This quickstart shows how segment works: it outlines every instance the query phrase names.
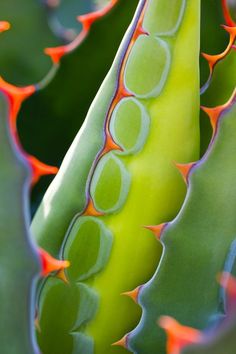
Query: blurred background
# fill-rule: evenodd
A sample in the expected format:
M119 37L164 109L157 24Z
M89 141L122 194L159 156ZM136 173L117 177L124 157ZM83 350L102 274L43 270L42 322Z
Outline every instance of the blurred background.
M105 17L94 24L86 40L72 53L63 57L59 68L46 87L25 101L20 112L18 120L18 128L22 144L26 151L32 154L44 162L59 167L66 152L73 140L84 120L89 107L97 91L110 67L123 36L133 16L138 0L120 0L114 9ZM14 85L23 86L39 82L45 77L52 67L52 63L49 57L44 54L44 48L66 44L73 40L81 30L81 26L76 16L100 9L107 4L109 0L0 0L0 20L8 20L11 24L11 29L1 34L0 43L0 75L6 80ZM201 51L211 54L216 54L223 51L226 47L228 42L228 34L219 26L225 23L222 13L221 0L202 0ZM231 54L217 66L211 85L207 91L202 96L202 105L211 106L224 103L232 92L236 81L236 51L232 50ZM32 192L32 215L33 215L52 177L43 177ZM205 151L211 135L211 129L205 114L201 112L201 154ZM200 55L200 63L201 85L206 81L209 73L208 66L205 60ZM229 0L232 16L236 21L236 0Z

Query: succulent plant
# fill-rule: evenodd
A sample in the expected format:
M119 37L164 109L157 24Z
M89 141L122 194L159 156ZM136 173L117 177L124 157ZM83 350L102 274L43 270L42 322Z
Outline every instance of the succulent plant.
M43 284L39 294L39 341L43 352L69 353L74 351L92 353L93 349L98 353L124 351L110 347L128 330L132 330L139 317L139 309L121 293L127 292L149 278L154 270L161 250L155 240L147 236L148 232L143 226L171 219L176 214L183 200L185 187L172 161L189 162L198 156L198 143L199 71L198 67L199 39L199 1L188 5L177 1L175 12L168 17L168 7L162 2L159 8L155 2L141 1L112 67L92 105L82 128L68 152L56 177L48 190L32 224L32 230L39 245L54 255L71 262L71 266L66 273L69 285L51 277ZM178 91L179 97L186 94L187 100L179 99L173 89L180 77L184 78ZM163 8L167 20L156 27L155 22ZM182 62L182 54L187 43L193 43L192 48L186 52L187 64ZM56 61L59 50L51 50ZM163 39L166 35L171 39L171 43ZM184 139L185 147L178 149ZM116 321L117 326L107 326ZM69 323L65 323L65 312ZM129 277L125 275L129 269ZM129 317L124 316L129 311Z
M2 117L2 169L0 174L4 211L0 216L3 254L0 258L3 286L4 316L0 326L4 353L49 354L114 354L131 352L137 354L223 353L234 354L235 307L234 300L235 281L228 275L221 281L226 291L214 280L219 272L234 273L236 223L234 219L236 195L234 190L235 170L234 160L235 142L235 51L236 27L226 0L221 1L226 24L223 28L229 37L228 45L220 55L202 54L208 65L208 77L199 91L199 54L201 25L200 18L201 0L141 0L109 71L89 109L83 124L66 154L59 171L57 167L82 122L83 111L78 107L78 97L88 90L94 73L103 70L94 50L96 41L105 49L99 54L108 62L105 46L113 36L121 36L120 16L128 19L137 1L111 0L101 7L86 3L90 12L79 16L81 30L71 42L63 43L50 34L60 46L46 48L48 71L44 78L36 83L21 87L0 78L0 106ZM56 34L65 39L72 33L58 3L46 1L46 8L39 5L45 21L49 14L49 23ZM29 229L29 192L43 175L56 175L45 194ZM18 245L16 254L5 235L8 222L12 228L12 235ZM16 282L20 290L14 316L7 316L15 295ZM33 117L37 120L36 131L40 133L36 144L29 134L29 125L35 125ZM202 93L201 148L202 156L199 161L200 144L199 133L200 93ZM212 137L206 150L210 131L203 121L207 113L212 127ZM11 342L12 325L15 333L20 321L24 324ZM0 22L0 30L9 28L8 22ZM201 63L201 73L206 76L206 67ZM65 6L83 5L78 3L69 2ZM105 37L113 24L113 31ZM204 3L202 11L210 5Z

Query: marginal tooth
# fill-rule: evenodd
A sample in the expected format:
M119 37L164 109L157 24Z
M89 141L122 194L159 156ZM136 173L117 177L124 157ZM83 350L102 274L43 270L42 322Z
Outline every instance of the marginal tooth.
M49 48L46 48L44 51L45 54L50 56L53 63L57 65L58 65L62 57L66 54L71 52L79 46L87 36L87 31L86 31L83 29L75 38L73 41L68 44L67 45Z
M230 35L230 37L228 45L224 51L222 53L214 55L210 55L205 53L201 53L203 57L207 60L209 67L209 72L210 70L209 76L206 82L203 86L200 91L201 94L203 94L209 86L211 82L213 74L213 71L215 66L220 60L224 59L231 50L234 44L236 37L236 27L231 27L223 25L222 26Z
M175 165L183 177L184 180L186 184L188 183L188 179L191 168L195 165L195 162L187 163L186 164L178 163L174 162Z
M155 235L158 240L160 240L161 236L166 224L164 223L157 225L153 225L143 226L147 229L151 231Z
M36 90L34 85L31 85L23 87L18 87L8 83L1 77L0 78L0 89L2 89L12 100L12 105L16 106L20 106L23 101L28 97L34 93L35 91Z
M38 252L41 262L42 269L41 272L41 276L45 277L46 276L50 274L50 273L54 271L58 271L62 269L68 268L70 266L70 262L66 260L58 260L53 257L47 252L44 250L40 248L38 248Z
M229 108L231 104L235 101L236 97L236 88L233 92L232 96L230 98L225 104L211 108L205 107L206 106L201 106L201 108L209 117L210 121L213 131L213 137L216 131L218 122L220 117L223 112Z
M118 341L114 343L110 344L113 346L119 346L124 348L127 349L127 347L128 335L126 335Z
M138 303L138 297L142 286L138 286L138 287L131 291L127 292L124 292L120 295L124 295L129 297L136 303Z
M211 125L213 130L213 137L216 131L219 118L222 111L222 106L219 106L214 108L210 108L202 106L201 107L201 108L208 116L210 120Z
M35 92L35 86L33 85L31 85L23 87L18 87L11 84L7 82L1 77L0 78L0 88L7 93L14 99L21 98L21 102L22 101Z
M92 24L97 20L101 18L111 11L111 9L115 6L118 1L119 0L111 0L108 4L107 6L106 6L102 9L95 12L90 13L85 15L79 16L77 17L78 21L82 23L83 27L84 30L89 31L90 29Z
M45 48L44 51L45 54L51 57L51 59L54 64L58 64L59 63L62 56L65 55L66 51L66 46L57 46L59 47L55 47Z
M41 333L41 329L39 320L39 316L37 314L34 321L34 325L36 329L39 333Z
M89 31L92 24L98 19L106 15L113 7L117 2L119 0L112 0L104 9L84 15L77 17L78 21L82 23L83 28L81 32L76 37L72 42L66 45L52 48L47 48L44 50L45 54L50 56L52 61L54 64L58 64L63 56L67 53L71 52L72 51L81 44L86 37Z
M24 87L18 87L8 83L1 76L0 78L0 88L10 99L11 104L9 117L9 121L11 132L15 137L17 135L16 128L16 123L17 115L22 103L25 99L33 94L36 90L35 86L33 85L28 86Z
M69 281L65 272L65 269L62 269L58 271L56 275L57 278L61 280L66 284L69 284Z
M202 53L202 55L208 62L210 70L210 74L212 74L213 69L217 62L221 60L228 54L231 49L236 37L236 27L231 27L223 25L222 26L230 35L229 43L225 50L221 53L215 55L211 55L204 53Z
M133 40L133 42L137 40L137 38L141 35L149 35L149 33L143 28L141 22L137 27L133 35L132 42Z
M133 97L135 95L133 94L128 91L122 81L119 86L117 94L116 93L115 103L118 103L121 99L129 97Z
M199 331L193 328L185 326L180 325L176 320L168 316L161 316L158 322L159 326L163 328L166 332L167 336L167 354L172 354L174 353L179 354L184 348L186 346L190 344L194 344L199 343L202 339L202 333Z
M9 30L11 26L9 22L5 21L0 21L0 32L3 32Z
M101 216L105 214L99 211L97 211L91 198L90 198L86 207L85 211L83 212L83 216Z
M35 184L39 179L41 176L48 175L54 175L58 172L58 168L57 167L48 165L41 162L37 159L34 157L30 155L26 155L26 157L29 163L32 168L32 185L36 185Z
M209 65L210 70L210 74L212 73L214 65L215 65L217 61L217 56L219 55L210 55L206 53L202 52L201 54L203 58L204 57L206 59Z
M104 147L102 151L101 156L102 156L107 153L113 150L119 151L123 151L123 148L121 147L117 144L115 142L110 134L108 133L106 137L106 139Z

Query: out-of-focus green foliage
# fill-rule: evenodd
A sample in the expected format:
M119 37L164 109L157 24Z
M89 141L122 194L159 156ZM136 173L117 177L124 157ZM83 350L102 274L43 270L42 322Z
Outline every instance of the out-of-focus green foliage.
M83 14L93 11L95 7L93 0L72 0L50 1L44 0L43 3L45 7L48 17L49 24L53 32L59 37L65 40L71 40L81 31L82 27L81 23L76 19L77 16Z
M35 0L2 0L0 3L0 18L5 20L11 22L11 29L1 36L0 45L0 75L4 77L4 79L18 85L25 85L39 81L44 77L51 66L51 60L44 54L43 50L45 47L52 46L59 44L59 40L55 37L48 26L46 14L40 3Z

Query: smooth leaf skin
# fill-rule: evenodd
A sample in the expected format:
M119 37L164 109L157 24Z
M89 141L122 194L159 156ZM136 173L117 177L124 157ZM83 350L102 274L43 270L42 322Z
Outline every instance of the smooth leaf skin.
M0 62L0 75L4 77L5 80L17 85L27 85L40 80L46 75L51 66L51 60L42 52L45 47L58 45L60 43L50 30L47 21L46 15L42 7L37 0L4 0L0 2L0 8L1 18L3 18L11 23L11 30L5 33L1 36L0 49L1 53Z
M225 286L226 290L227 296L225 300L226 306L226 311L225 315L220 322L216 328L208 328L204 330L201 334L202 338L199 343L189 346L184 347L181 353L186 354L225 354L223 353L231 354L235 354L236 339L235 335L236 331L236 322L235 283L235 279L230 276L230 278L228 281L228 285ZM234 251L235 249L235 240L234 242ZM229 275L223 274L228 277ZM235 263L233 265L235 268ZM231 286L231 291L229 290Z
M60 279L53 277L49 277L43 285L43 291L40 295L39 309L40 323L40 331L38 331L38 342L43 353L62 354L67 353L84 353L89 354L93 352L93 344L92 339L79 332L81 326L82 326L93 317L96 312L98 305L98 297L91 288L88 287L81 283L77 284L66 284ZM58 340L50 340L50 338L58 338Z
M82 211L88 218L95 217L113 234L113 245L110 258L106 267L92 278L87 279L86 284L94 288L99 297L99 307L96 317L81 330L94 341L95 353L107 354L127 352L122 348L110 347L113 343L134 327L140 315L140 310L129 298L119 295L123 292L131 290L146 281L153 273L159 258L161 247L143 226L170 220L178 211L183 200L186 188L182 179L175 167L173 161L187 162L197 159L199 150L199 128L198 124L199 104L199 69L198 65L199 41L200 5L199 1L177 1L181 6L177 22L168 16L169 11L165 11L168 27L150 29L150 36L141 35L135 42L132 39L142 15L148 13L149 5L153 6L157 2L141 0L133 21L122 43L114 62L89 111L85 122L64 159L61 169L48 190L32 224L33 233L38 243L53 254L61 254L62 258L66 258L64 250L77 221L82 217ZM112 150L100 155L109 130L103 131L106 117L114 118L118 128L125 121L119 118L116 122L117 108L125 100L136 105L137 110L132 110L128 107L125 113L135 125L130 125L132 139L142 142L134 152ZM121 79L125 84L125 89L134 90L134 97L119 97ZM89 201L93 201L97 211L106 214L98 217L89 207ZM148 67L147 63L150 44L155 55ZM57 336L53 337L43 334L46 341L61 341ZM62 340L60 347L68 354L72 351ZM141 115L148 124L139 124L135 114ZM163 9L167 10L174 4L162 2ZM155 83L149 67L155 67ZM48 321L57 321L56 312ZM162 6L154 14L158 20ZM118 143L119 128L115 135ZM132 78L131 72L136 75L136 80ZM82 347L81 354L87 351ZM162 57L157 56L163 50ZM90 256L88 250L85 259ZM108 162L109 168L104 168ZM145 26L149 26L147 19ZM137 54L134 58L133 51Z
M39 264L38 259L30 241L29 231L28 198L30 181L29 170L28 166L16 147L10 134L8 123L9 102L7 97L2 93L0 93L0 142L1 146L0 153L0 190L1 199L0 218L0 280L1 284L0 289L0 332L1 352L5 354L38 354L37 348L32 331L33 327L34 309L33 303L34 293L34 284L35 278L39 271Z
M163 330L154 328L154 324L161 315L171 316L188 326L202 329L209 325L220 316L220 295L219 286L215 280L217 274L222 271L232 243L235 239L236 231L235 213L236 209L236 196L235 181L236 176L235 163L236 145L235 141L236 121L236 104L221 117L214 140L206 154L192 170L189 177L189 183L187 196L179 215L167 225L161 239L164 246L164 250L160 264L153 278L141 289L139 301L143 309L143 316L137 328L129 337L131 349L136 353L165 353L165 336ZM146 340L142 341L145 336Z

